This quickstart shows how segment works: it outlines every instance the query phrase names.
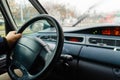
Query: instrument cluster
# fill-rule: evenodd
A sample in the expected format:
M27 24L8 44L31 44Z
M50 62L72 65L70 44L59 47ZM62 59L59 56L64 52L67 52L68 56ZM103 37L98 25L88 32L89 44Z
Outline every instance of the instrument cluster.
M114 36L120 36L120 27L100 27L96 28L93 28L80 31L80 33L86 34L90 34L101 35Z

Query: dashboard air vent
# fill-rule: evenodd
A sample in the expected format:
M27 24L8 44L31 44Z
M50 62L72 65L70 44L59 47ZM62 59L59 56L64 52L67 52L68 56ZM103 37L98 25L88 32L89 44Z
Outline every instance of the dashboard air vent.
M89 42L93 44L101 43L102 41L102 39L96 38L89 38Z
M116 46L120 47L120 40L116 40Z
M103 44L105 44L109 46L115 46L115 40L107 39L103 39Z
M89 38L89 43L93 45L104 46L120 46L120 40L117 40L117 41L113 39L109 39L99 38Z

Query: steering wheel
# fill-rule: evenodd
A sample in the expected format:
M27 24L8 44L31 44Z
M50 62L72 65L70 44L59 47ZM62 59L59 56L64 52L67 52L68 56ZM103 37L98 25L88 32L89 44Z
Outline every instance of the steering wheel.
M57 21L57 20L52 17L48 15L41 15L36 17L35 17L30 20L23 25L17 32L17 33L21 33L29 26L35 22L39 20L45 20L47 21L56 28L57 38L56 42L56 46L53 51L52 49L51 51L50 47L46 43L39 38L35 37L25 36L20 39L16 44L9 54L7 54L7 67L8 73L10 76L12 80L33 80L39 77L39 78L43 78L49 70L50 70L54 67L55 63L59 57L61 53L63 46L64 39L63 32L61 27ZM22 76L18 76L15 71L15 69L19 69L22 73Z

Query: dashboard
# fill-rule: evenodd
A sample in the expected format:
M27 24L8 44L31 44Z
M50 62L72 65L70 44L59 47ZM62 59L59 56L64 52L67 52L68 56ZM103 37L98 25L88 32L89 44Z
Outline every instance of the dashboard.
M103 25L105 26L98 26L90 28L84 29L80 29L68 32L64 32L64 41L65 43L78 44L87 45L106 48L111 48L117 50L115 49L120 47L120 36L119 38L120 34L120 26L107 26ZM56 41L57 37L55 33L53 32L45 33L47 32L40 32L39 34L38 32L38 37L46 41Z
M79 29L70 31L68 32L64 32L64 45L62 53L63 54L71 55L73 57L73 61L65 60L65 64L63 68L61 70L60 64L57 68L57 70L60 77L60 74L65 77L68 76L66 80L75 80L73 79L73 75L77 77L75 78L77 79L82 79L82 78L86 80L114 80L118 78L120 74L119 70L120 62L120 25L103 25L101 26L94 26L83 29ZM41 33L37 33L38 37L47 42L53 43L56 41L57 37L55 33L53 32L39 32ZM67 67L68 71L63 69L67 69L65 68ZM95 75L94 76L94 77L91 76ZM63 62L62 65L64 64ZM71 78L70 76L71 74ZM67 66L66 65L67 63ZM63 74L65 75L62 75Z
M78 79L91 80L117 80L117 79L120 75L120 67L119 69L120 63L120 25L104 25L102 26L89 27L84 29L79 29L67 32L64 32L64 43L63 50L60 57L61 60L56 64L55 70L51 73L52 77L53 80L59 80L59 78L61 77L65 79L60 79L61 80L74 80ZM57 37L55 32L36 32L36 33L28 35L25 36L34 36L39 38L46 42L50 47L54 49ZM47 78L49 80L51 76ZM90 77L93 76L94 74L94 77ZM53 78L54 77L56 78Z

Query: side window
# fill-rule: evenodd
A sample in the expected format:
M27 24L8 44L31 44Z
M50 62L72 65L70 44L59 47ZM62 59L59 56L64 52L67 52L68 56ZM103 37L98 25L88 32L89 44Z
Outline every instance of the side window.
M18 27L20 27L27 21L36 16L41 15L39 13L32 5L29 1L30 0L7 0L8 2L8 4L12 13L12 15ZM26 33L29 34L27 33L32 33L32 32L28 27L25 32L24 30L25 35Z
M0 36L5 36L5 30L4 19L0 10Z
M14 19L18 27L22 25L27 21L31 19L31 18L39 15L38 11L35 9L29 1L30 0L7 0L11 11Z

